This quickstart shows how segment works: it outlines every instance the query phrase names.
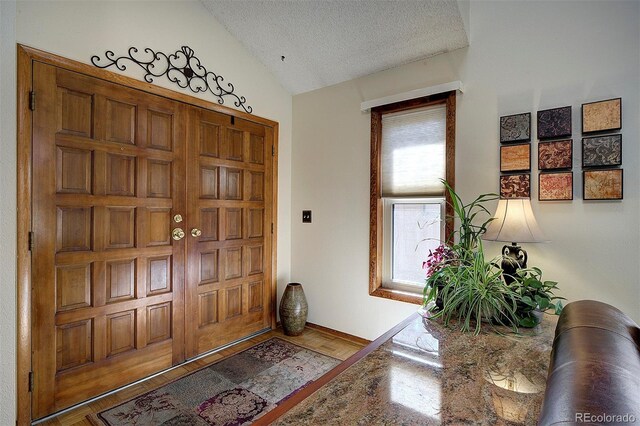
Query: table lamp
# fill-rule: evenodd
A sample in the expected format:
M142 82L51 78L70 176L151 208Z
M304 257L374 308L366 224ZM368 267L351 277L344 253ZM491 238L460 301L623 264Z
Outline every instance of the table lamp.
M527 267L527 253L517 243L540 242L546 241L546 237L537 223L532 210L530 199L517 199L500 199L494 218L489 224L486 231L482 236L482 240L494 241L511 242L511 245L505 245L502 250L502 259L501 266L505 280L509 284L513 282L515 273L519 269Z

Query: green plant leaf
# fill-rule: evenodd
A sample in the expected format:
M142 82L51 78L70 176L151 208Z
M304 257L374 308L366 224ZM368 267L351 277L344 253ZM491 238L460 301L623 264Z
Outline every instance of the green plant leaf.
M538 304L539 309L543 311L547 309L549 306L549 299L538 296L536 296L537 306Z
M531 287L535 289L541 289L543 286L542 282L534 278L530 278L525 281L525 285Z
M530 298L532 297L527 296L523 296L521 299L522 302L532 307L534 307L537 305L535 301Z
M519 320L519 325L526 328L531 328L535 327L538 323L538 321L532 316L528 316Z

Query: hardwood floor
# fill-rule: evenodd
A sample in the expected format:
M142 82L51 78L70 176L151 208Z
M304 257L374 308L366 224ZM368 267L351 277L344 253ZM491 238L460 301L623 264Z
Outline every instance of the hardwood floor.
M326 329L311 328L307 327L302 335L294 337L285 336L281 328L270 331L228 348L200 359L186 363L172 370L133 386L104 397L90 403L82 405L70 411L40 423L37 425L91 425L86 416L90 414L94 414L141 394L152 390L196 370L221 359L227 357L272 337L278 337L298 345L341 360L345 360L366 345L367 341L359 338L352 338L348 335L337 332L331 332Z

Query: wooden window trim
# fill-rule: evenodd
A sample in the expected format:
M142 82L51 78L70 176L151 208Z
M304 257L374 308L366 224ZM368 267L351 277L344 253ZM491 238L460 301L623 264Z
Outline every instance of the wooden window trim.
M445 178L452 188L455 188L455 148L456 92L452 91L444 93L395 103L372 108L371 113L370 193L370 242L369 295L416 304L422 304L423 298L421 294L404 292L382 287L383 211L381 191L381 166L382 116L385 114L434 105L446 105L446 125L445 148L446 157ZM453 239L453 209L450 197L446 192L445 225L445 233L447 240Z

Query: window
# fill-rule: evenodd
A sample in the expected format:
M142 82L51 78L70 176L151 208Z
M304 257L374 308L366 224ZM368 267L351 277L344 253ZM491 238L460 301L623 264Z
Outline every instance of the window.
M424 286L425 275L422 266L429 249L434 249L440 244L444 233L443 224L445 202L444 197L432 198L383 198L383 259L382 286L412 292L421 291Z
M430 249L435 248L451 234L453 226L447 200L447 195L440 179L446 179L453 187L455 183L455 91L373 108L371 112L371 207L370 230L370 294L377 296L417 303L421 303L425 277L422 265Z

